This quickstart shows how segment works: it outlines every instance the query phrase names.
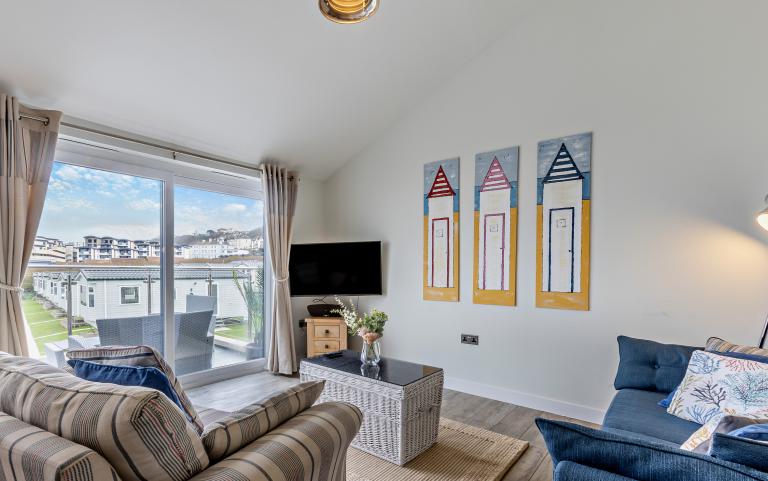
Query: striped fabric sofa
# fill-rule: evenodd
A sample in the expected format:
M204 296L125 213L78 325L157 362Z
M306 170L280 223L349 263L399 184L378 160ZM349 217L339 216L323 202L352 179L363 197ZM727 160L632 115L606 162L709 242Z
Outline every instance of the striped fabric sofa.
M299 386L264 399L205 428L202 434L178 406L156 390L84 381L64 371L36 360L0 353L0 481L245 481L260 480L311 481L344 481L347 448L361 426L362 414L354 406L342 403L313 404L323 385Z

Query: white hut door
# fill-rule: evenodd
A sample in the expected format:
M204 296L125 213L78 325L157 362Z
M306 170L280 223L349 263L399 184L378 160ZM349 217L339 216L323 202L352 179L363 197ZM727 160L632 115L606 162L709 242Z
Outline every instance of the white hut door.
M505 266L505 214L501 213L495 214L485 214L484 219L483 273L482 284L482 289L487 290L505 290L504 274Z
M573 207L550 209L549 216L549 257L548 276L549 282L548 291L555 292L574 292L574 250L575 244L574 211Z
M432 226L431 236L432 248L432 263L431 268L432 282L432 286L444 288L449 287L450 251L450 240L449 219L445 217L432 219Z

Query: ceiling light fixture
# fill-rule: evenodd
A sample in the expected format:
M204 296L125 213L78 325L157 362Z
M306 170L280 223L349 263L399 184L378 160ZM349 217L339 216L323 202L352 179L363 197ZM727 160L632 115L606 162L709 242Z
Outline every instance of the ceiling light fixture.
M768 207L765 208L765 209L758 213L757 218L757 222L766 230L768 230ZM768 197L767 195L765 201L767 205L768 203Z
M367 19L375 13L379 6L380 0L319 0L319 7L324 16L330 20L337 23L358 23Z

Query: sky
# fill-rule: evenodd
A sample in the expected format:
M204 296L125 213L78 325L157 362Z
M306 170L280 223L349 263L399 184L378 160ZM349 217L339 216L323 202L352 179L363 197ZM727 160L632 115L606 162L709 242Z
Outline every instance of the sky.
M108 236L135 240L156 239L160 237L162 182L144 178L113 173L56 162L51 177L38 235L60 239L65 242L82 242L85 235ZM175 223L176 235L192 234L210 229L227 228L238 230L251 230L262 225L263 203L257 200L182 187L175 187Z

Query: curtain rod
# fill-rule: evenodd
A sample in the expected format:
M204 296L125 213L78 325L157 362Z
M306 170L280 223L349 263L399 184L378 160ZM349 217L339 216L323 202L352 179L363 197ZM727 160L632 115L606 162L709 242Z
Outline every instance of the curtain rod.
M36 116L28 114L21 113L19 116L19 121L23 118L41 122L45 125L47 126L49 124L50 120L48 117Z

